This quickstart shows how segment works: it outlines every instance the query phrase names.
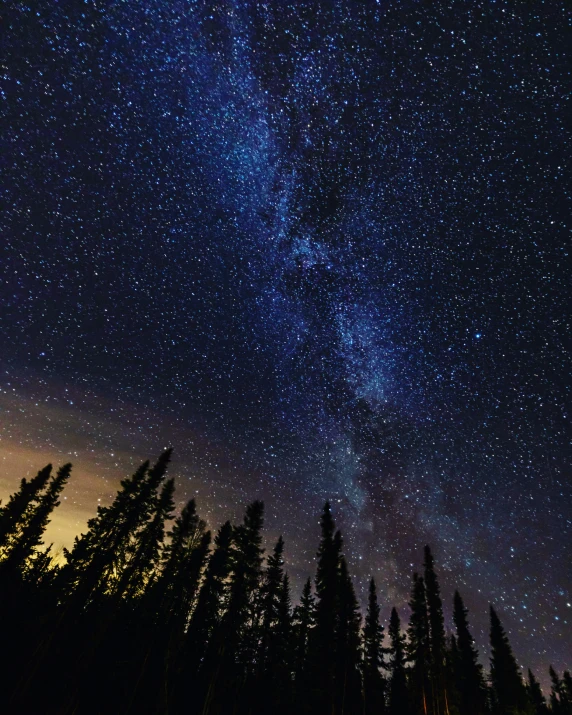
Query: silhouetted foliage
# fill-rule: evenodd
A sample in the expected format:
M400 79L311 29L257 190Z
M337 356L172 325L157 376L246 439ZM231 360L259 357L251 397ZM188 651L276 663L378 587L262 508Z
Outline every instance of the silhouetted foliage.
M490 674L491 682L491 702L493 715L527 715L533 712L532 706L505 631L492 605L490 611L490 620L491 670Z
M374 579L370 579L364 628L350 571L329 503L322 512L315 587L308 578L294 608L284 561L285 544L281 536L265 560L263 544L263 504L257 501L248 506L242 524L224 523L211 545L211 536L192 499L175 516L173 480L165 478L172 451L167 449L152 468L148 461L122 482L113 502L99 509L59 566L43 543L43 535L72 469L67 463L52 477L50 464L21 486L0 511L0 592L4 611L3 646L7 658L0 672L4 712L91 715L114 712L177 715L283 715L303 713L322 715L489 715L512 715L572 715L572 680L567 670L561 676L550 667L552 687L548 705L537 680L529 670L525 686L501 621L491 606L491 685L487 683L468 624L468 613L458 591L453 598L454 634L446 641L442 601L432 553L425 547L423 576L414 574L407 633L403 633L396 608L390 612L387 649L383 644L382 612ZM66 683L59 687L61 664L65 664Z
M454 679L459 696L460 712L467 715L484 715L487 711L487 694L482 665L478 662L478 652L469 629L468 618L468 612L458 591L455 591L453 617L456 630L455 651L452 660Z

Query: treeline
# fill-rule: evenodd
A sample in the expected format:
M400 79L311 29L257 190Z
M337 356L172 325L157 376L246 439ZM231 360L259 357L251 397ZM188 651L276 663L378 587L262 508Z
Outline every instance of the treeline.
M285 715L291 713L327 715L572 715L572 681L569 671L560 676L551 669L552 689L547 702L532 672L524 682L499 617L491 606L490 672L484 673L470 630L467 610L458 591L454 597L454 634L446 635L440 590L431 549L425 548L423 571L413 576L409 621L403 625L394 607L385 636L374 580L370 581L367 611L362 622L339 531L335 527L328 503L323 510L315 580L308 580L295 606L283 560L284 543L281 537L265 560L262 544L263 505L259 500L248 506L242 524L224 523L213 538L191 499L178 516L174 517L174 480L166 478L170 449L152 466L147 462L122 483L112 504L99 509L59 564L42 542L44 532L72 470L68 463L53 475L51 464L20 486L0 511L0 581L3 665L0 669L1 712L85 714L142 713L205 715Z

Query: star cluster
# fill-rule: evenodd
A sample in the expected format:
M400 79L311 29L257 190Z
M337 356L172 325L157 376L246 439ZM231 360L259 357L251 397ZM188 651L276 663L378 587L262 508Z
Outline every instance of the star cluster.
M409 575L428 541L437 553L446 594L458 585L474 613L475 630L484 645L488 598L501 606L519 659L537 670L571 667L570 476L570 331L566 100L569 83L566 3L548 0L521 5L503 0L421 3L413 0L258 2L172 0L132 2L23 3L6 10L0 81L3 201L0 365L3 377L5 492L13 489L17 453L34 469L48 454L71 453L90 477L70 488L72 531L99 499L109 499L121 470L172 442L181 488L214 523L258 496L266 498L270 534L285 533L291 570L299 581L314 569L317 514L324 499L331 500L360 589L370 574L378 576L388 606L406 604Z

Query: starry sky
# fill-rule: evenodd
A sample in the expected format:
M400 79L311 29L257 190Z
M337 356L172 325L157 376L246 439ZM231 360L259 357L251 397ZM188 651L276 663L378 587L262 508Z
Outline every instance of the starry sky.
M67 543L134 465L172 443L180 501L196 495L200 511L214 527L259 496L266 501L268 542L284 533L288 565L297 588L314 569L320 507L330 498L360 595L372 573L377 577L386 618L393 603L406 611L411 572L420 567L422 545L430 542L437 558L447 610L455 586L467 600L479 646L486 647L488 601L496 603L520 662L537 670L572 667L572 510L570 424L571 390L568 129L570 14L564 1L318 0L178 0L30 2L4 7L0 69L1 175L0 310L0 485L4 495L48 461L73 460L76 469L50 533L57 545Z

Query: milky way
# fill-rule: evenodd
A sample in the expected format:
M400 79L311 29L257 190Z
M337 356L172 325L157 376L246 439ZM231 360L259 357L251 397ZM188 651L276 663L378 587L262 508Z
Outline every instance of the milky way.
M570 87L564 2L295 2L86 2L22 4L5 8L1 69L2 261L0 366L3 374L3 419L4 492L15 486L18 449L28 469L41 467L45 456L71 453L92 477L69 487L78 515L105 498L130 466L173 442L181 492L197 495L202 513L215 523L259 496L266 498L269 534L284 532L296 585L312 570L321 502L330 499L360 591L370 573L378 577L387 605L405 606L412 568L418 568L422 544L431 543L439 561L446 598L457 585L471 607L475 631L484 646L488 598L502 611L520 661L539 670L572 666L570 429L569 281L566 101Z

